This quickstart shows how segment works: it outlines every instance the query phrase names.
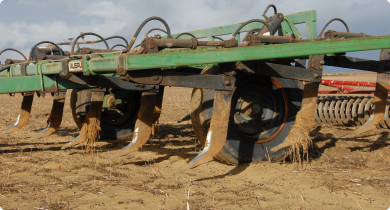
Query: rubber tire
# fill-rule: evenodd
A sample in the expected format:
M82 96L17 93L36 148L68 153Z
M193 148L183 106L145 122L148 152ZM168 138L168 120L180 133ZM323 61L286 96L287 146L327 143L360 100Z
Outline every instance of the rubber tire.
M133 98L136 104L135 112L130 119L124 122L119 125L111 125L101 119L102 138L107 139L131 139L133 135L134 128L137 118L137 114L140 106L140 102L141 92L134 94ZM71 93L70 106L71 106L72 114L74 121L77 125L79 129L81 129L84 119L91 103L91 96L92 92L87 90L73 89Z
M231 118L229 124L227 138L226 142L223 148L215 158L225 163L235 165L252 162L258 162L268 160L268 154L272 162L277 162L283 160L285 155L285 150L280 150L275 152L271 152L270 149L282 143L290 131L295 121L295 116L301 107L303 95L303 83L299 81L279 78L272 78L279 82L286 94L288 102L288 116L286 124L280 134L269 142L263 143L253 143L244 139L237 133L233 127ZM204 145L209 127L213 111L213 106L214 90L210 89L194 89L192 93L191 106L191 118L192 124L195 134L202 145Z

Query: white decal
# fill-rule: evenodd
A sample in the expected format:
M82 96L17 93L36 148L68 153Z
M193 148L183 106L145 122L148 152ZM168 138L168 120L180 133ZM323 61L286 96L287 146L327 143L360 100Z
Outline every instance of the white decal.
M82 62L80 61L73 61L69 62L68 66L69 68L69 72L74 72L83 71L82 64Z

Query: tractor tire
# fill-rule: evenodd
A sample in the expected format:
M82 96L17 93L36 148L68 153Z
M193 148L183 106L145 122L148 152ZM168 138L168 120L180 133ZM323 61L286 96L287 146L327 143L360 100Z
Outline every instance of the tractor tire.
M273 78L261 76L250 75L237 72L236 79L237 77L236 87L233 93L231 105L227 138L226 142L223 148L215 158L225 163L235 165L252 162L257 162L269 159L274 162L283 160L285 154L285 150L281 150L274 152L269 150L283 142L290 131L295 121L295 117L301 106L303 94L303 83L299 81L279 78ZM196 136L201 144L204 145L212 116L213 110L214 90L210 89L193 89L190 108L192 125ZM218 72L217 67L206 69L203 73L208 74L214 74Z
M140 105L141 92L135 92L131 97L126 99L127 101L124 105L112 108L104 108L102 112L101 121L100 126L102 130L102 138L107 139L131 139L133 135L134 128L137 117L138 112ZM86 90L72 89L71 95L70 104L74 121L77 125L80 130L84 120L89 110L91 103L92 91Z

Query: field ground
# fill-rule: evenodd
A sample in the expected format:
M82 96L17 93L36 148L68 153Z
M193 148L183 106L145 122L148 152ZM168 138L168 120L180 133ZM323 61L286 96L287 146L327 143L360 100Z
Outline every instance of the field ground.
M284 163L272 163L266 162L236 166L222 164L216 160L180 174L176 171L187 164L200 150L190 122L176 123L188 113L191 89L181 88L167 88L163 103L163 109L156 135L140 151L124 157L112 159L129 141L108 141L102 140L97 143L93 154L85 154L82 146L61 151L61 147L77 135L78 130L72 118L67 100L64 119L60 129L50 136L27 143L27 139L45 127L50 110L52 97L35 98L30 123L23 129L17 132L0 136L0 207L4 209L186 209L193 209L388 209L390 205L390 151L389 130L379 129L365 134L353 139L343 138L352 128L324 125L314 125L312 133L315 146L310 151L310 163L306 163L302 166L288 162ZM20 108L21 96L0 95L0 109L1 117L0 130L4 130L15 122ZM358 75L326 75L326 79L340 79L347 78L353 80L375 81L375 74Z

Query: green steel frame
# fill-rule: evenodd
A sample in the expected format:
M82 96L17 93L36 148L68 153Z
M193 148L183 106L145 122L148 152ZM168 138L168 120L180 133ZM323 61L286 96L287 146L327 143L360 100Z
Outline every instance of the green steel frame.
M73 60L83 62L83 71L84 75L107 74L111 76L119 76L115 74L119 65L124 66L124 70L139 70L159 68L163 70L166 69L181 67L190 67L208 65L215 63L222 63L242 61L261 60L268 60L284 58L307 58L311 55L341 53L356 51L361 51L390 48L390 36L383 36L379 37L370 37L354 39L348 39L317 41L282 44L273 44L256 46L214 49L180 50L171 50L153 54L126 55L123 60L119 58L119 53L115 54L97 54L86 56L79 60ZM58 75L62 70L62 65L61 61L45 61L27 66L26 76L22 76L20 66L13 66L9 69L0 73L0 93L7 93L37 91L49 92L52 91L79 88L91 88L92 86L79 85L62 79ZM308 11L285 16L279 34L287 36L294 34L300 38L299 33L294 24L306 23L306 34L307 38L316 38L316 11ZM243 23L236 24L188 32L193 34L198 38L206 38L213 41L215 36L231 34ZM241 32L248 31L262 26L262 23L251 23L243 28ZM125 62L120 65L120 61Z

